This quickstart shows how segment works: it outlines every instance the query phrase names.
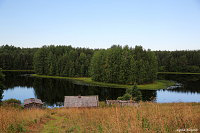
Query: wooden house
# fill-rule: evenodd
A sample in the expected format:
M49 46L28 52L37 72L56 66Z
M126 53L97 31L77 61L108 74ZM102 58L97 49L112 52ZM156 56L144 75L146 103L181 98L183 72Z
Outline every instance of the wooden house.
M24 108L42 108L43 104L43 102L39 99L33 98L29 98L31 99L25 99L24 102Z
M64 105L64 107L97 107L99 106L99 102L98 95L93 95L95 96L65 96Z

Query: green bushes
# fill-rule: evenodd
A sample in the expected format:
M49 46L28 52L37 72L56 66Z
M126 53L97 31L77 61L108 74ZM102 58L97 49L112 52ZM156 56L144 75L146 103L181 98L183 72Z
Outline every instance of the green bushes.
M133 88L130 88L126 89L126 93L121 97L116 98L119 100L129 100L138 101L142 100L142 96L141 91L137 88L137 84L136 86L135 84Z
M4 100L3 103L6 104L21 104L21 101L16 99L7 99L9 100Z
M148 50L144 50L141 46L136 46L134 49L127 46L123 47L114 45L110 48L106 50L100 50L95 52L92 58L90 68L90 74L93 80L96 81L111 83L130 84L131 84L138 83L136 84L150 83L154 81L157 77L157 60L155 55L153 51Z
M23 109L23 107L21 105L21 101L16 99L10 99L2 101L2 104L0 105L4 106L15 107L13 108Z

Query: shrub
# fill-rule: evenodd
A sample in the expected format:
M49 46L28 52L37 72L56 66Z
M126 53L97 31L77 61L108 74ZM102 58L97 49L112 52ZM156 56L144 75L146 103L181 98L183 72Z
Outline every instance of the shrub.
M130 96L132 95L127 93L125 94L121 97L116 98L119 100L130 100L132 96Z
M142 100L142 95L140 90L138 89L136 84L132 87L134 88L130 88L126 89L126 93L121 97L116 98L119 100L131 100L131 99L135 101L139 101Z
M3 103L6 104L21 104L21 101L16 99L7 99L9 100L4 100Z

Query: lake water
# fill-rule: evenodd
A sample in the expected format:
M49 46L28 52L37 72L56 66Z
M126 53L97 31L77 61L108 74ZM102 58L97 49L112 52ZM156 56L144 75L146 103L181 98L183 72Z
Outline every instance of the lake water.
M103 101L107 99L117 99L117 97L121 96L125 93L125 89L116 88L100 87L89 86L85 85L81 85L75 82L64 79L53 79L37 78L29 76L30 73L26 72L3 72L6 76L5 78L4 85L6 88L3 93L3 100L14 98L21 100L23 102L24 99L31 98L38 98L42 100L46 105L51 107L62 106L64 100L64 96L79 95L99 95L99 101ZM161 90L142 90L142 97L143 101L154 101L159 103L180 102L200 102L200 75L181 75L163 74L159 74L157 78L162 79L172 80L182 84L182 86L167 89L165 88Z

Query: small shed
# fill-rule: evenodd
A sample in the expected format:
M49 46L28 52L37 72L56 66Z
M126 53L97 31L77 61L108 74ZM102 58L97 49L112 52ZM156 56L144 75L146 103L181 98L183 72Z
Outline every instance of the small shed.
M29 98L31 99L25 99L24 102L24 108L42 108L43 104L43 102L39 99L33 98Z
M99 105L99 100L98 95L93 95L95 96L65 96L64 105L64 107L98 107Z

